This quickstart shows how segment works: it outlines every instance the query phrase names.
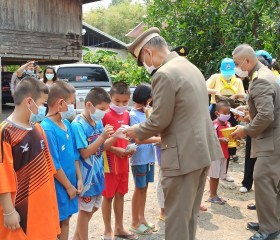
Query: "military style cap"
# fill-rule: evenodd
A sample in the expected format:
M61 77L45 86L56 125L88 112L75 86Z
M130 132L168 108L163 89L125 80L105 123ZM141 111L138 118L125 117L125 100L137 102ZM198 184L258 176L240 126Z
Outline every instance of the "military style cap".
M190 51L186 48L188 47L183 46L179 46L171 50L177 52L178 55L181 56L187 56L189 52Z
M160 36L160 31L158 28L154 27L152 27L144 32L139 36L131 43L127 45L127 48L130 53L138 60L138 66L142 66L143 65L139 60L140 53L144 45L153 38L156 37Z

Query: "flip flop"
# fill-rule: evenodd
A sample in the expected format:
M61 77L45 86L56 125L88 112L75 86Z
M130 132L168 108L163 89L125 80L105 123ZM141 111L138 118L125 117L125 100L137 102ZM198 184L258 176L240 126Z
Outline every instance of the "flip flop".
M153 230L151 229L145 225L143 224L141 224L137 229L130 227L129 230L130 231L137 234L142 235L150 235L153 233L149 231Z
M123 239L136 240L139 238L135 235L133 234L121 234L119 235L115 235L115 237ZM132 232L131 229L130 231Z
M114 238L108 237L103 237L105 236L101 237L101 240L114 240Z
M159 219L161 221L165 223L165 217L160 216Z
M151 230L153 231L151 232L157 232L158 230L155 224L153 224L149 222L146 222L148 223L144 225Z

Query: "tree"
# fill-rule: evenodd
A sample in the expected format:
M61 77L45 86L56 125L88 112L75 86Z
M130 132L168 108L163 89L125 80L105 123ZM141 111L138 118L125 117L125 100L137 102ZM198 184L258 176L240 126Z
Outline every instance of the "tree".
M105 8L99 8L95 10L93 9L89 12L84 14L83 17L84 21L93 26L115 37L116 38L125 42L130 42L131 40L126 37L125 38L125 34L135 27L139 22L141 22L146 11L145 5L138 3L134 3L130 0L114 0L107 9Z
M280 58L280 48L279 44L280 30L279 12L280 12L280 0L237 0L233 1L229 0L214 0L210 1L200 0L172 0L164 1L158 0L148 1L147 16L146 21L149 26L156 26L160 28L162 36L173 46L184 45L188 47L190 51L188 58L200 68L207 78L208 77L219 70L220 60L226 57L231 57L232 50L240 43L247 43L253 46L254 49L264 49L271 53L275 58Z

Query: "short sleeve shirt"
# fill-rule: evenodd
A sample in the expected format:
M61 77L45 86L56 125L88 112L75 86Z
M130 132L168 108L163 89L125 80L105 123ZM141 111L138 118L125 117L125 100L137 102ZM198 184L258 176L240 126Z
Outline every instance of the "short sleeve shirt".
M79 153L78 156L84 185L84 189L81 195L85 197L88 196L93 196L100 195L104 188L104 178L103 155L103 144L97 149L96 153L84 160ZM92 143L102 134L103 130L103 126L102 121L95 121L95 127L89 124L87 120L82 117L82 115L78 115L71 124L74 137L74 142L75 148L79 150L81 149L85 149Z
M221 79L221 74L213 74L206 82L207 88L209 88L214 89L218 91L217 94L222 95L226 95L230 96L233 95L238 94L242 95L243 93L245 96L245 92L242 80L238 78L235 77L235 79L231 87L235 90L235 94L231 89L226 89ZM212 95L211 98L211 102L212 104L216 103L215 100L215 95Z
M41 123L46 135L52 158L55 165L56 170L62 169L68 179L72 185L76 187L77 183L76 170L75 159L76 161L76 156L73 143L73 138L70 124L68 120L63 120L64 123L67 129L66 131L62 129L49 118L45 118ZM69 198L66 190L60 182L55 179L55 184L58 204L59 210L60 222L68 218L75 213L78 212L78 201L77 197L71 200Z
M24 129L5 119L0 125L0 194L7 193L11 193L12 198L15 208L19 214L21 219L20 224L21 228L16 231L12 231L4 227L3 218L3 210L0 205L0 239L11 240L33 239L42 240L48 240L55 239L60 232L58 212L54 181L54 175L56 172L50 155L47 141L43 130L39 124L33 125L31 129Z
M135 154L131 157L131 165L142 165L155 162L155 152L154 148L152 144L139 144ZM133 126L133 125L141 123L141 122L145 122L146 118L146 114L144 112L132 109L130 113L130 125Z
M120 158L116 155L109 151L106 151L106 158L104 163L105 167L105 172L108 173L117 174L121 174L128 173L129 171L128 157ZM119 114L110 108L108 112L105 115L102 121L104 126L108 124L112 125L114 130L115 131L121 127L121 125L129 125L129 113L127 112L122 113L124 114ZM128 144L128 141L124 139L117 139L113 146L122 148L126 148Z

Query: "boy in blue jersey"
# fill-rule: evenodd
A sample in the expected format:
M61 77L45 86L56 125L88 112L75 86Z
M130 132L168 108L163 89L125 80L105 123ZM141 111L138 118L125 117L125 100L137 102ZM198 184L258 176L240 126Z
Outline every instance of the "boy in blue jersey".
M48 101L49 112L46 117L41 123L42 126L46 134L51 155L57 171L55 175L55 183L59 212L61 232L59 236L59 240L67 240L69 233L69 221L72 214L78 212L78 200L76 196L78 194L82 191L83 187L82 179L80 169L78 162L78 154L74 152L71 126L67 118L72 117L74 113L75 90L73 86L62 81L54 83L50 89Z
M83 190L79 197L79 212L76 230L74 237L75 240L82 239L88 239L88 224L94 212L96 212L101 205L102 200L102 196L101 194L104 188L103 150L105 150L115 142L117 137L121 137L123 128L115 132L114 132L113 127L109 124L104 127L101 120L103 118L111 100L109 95L103 88L96 87L91 90L86 97L85 102L85 108L81 114L77 116L71 124L75 141L75 148L78 149L80 164L84 186Z

